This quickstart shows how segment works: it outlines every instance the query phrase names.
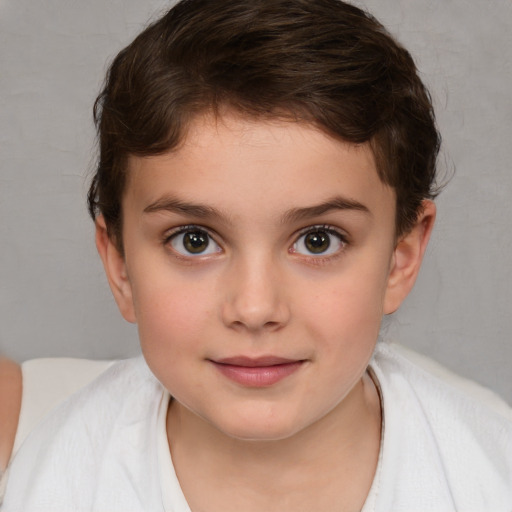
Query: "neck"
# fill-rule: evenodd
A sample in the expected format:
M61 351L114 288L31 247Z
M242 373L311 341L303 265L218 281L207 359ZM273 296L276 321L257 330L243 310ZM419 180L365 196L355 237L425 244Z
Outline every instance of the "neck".
M249 512L253 510L279 511L294 510L361 510L371 485L378 460L381 425L380 403L376 389L369 376L365 375L340 404L324 417L291 437L275 441L245 441L226 435L175 401L170 404L167 422L168 437L176 472L184 493L194 512L222 510L226 512L233 510Z

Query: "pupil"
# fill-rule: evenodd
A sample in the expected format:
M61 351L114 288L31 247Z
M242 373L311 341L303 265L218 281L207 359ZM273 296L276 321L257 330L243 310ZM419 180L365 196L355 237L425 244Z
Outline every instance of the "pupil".
M187 232L184 237L184 245L187 251L191 253L200 253L204 251L208 246L209 242L207 234L203 232L197 231L192 232Z
M315 253L320 253L324 252L328 249L330 245L330 241L329 236L324 232L318 231L307 234L305 241L306 246L310 252Z

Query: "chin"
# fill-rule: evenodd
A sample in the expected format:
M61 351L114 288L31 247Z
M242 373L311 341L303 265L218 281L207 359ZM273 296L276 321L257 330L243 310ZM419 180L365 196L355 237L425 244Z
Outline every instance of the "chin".
M219 431L228 437L242 441L253 442L267 442L284 440L292 437L308 425L300 425L295 421L289 421L291 419L271 417L266 419L261 416L256 418L252 415L244 418L237 418L238 421L224 422L221 424L214 425Z

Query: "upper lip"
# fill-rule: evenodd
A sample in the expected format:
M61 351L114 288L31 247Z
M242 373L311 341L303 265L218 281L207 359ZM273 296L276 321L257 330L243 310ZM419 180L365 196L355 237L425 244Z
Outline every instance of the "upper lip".
M219 364L246 367L265 367L286 364L301 362L303 360L297 359L292 359L274 356L249 357L247 356L236 356L213 360L213 362Z

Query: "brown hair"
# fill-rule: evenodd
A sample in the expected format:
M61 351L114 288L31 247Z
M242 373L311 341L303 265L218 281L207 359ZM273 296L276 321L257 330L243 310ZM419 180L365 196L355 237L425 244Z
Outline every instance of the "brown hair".
M411 55L392 38L380 23L364 11L338 0L183 0L147 28L127 47L120 52L110 66L104 88L96 100L94 113L99 139L99 162L88 194L89 210L93 218L100 213L104 216L110 235L122 251L122 197L126 182L127 159L129 155L144 156L159 154L174 149L184 137L187 126L196 114L209 110L216 112L226 107L249 116L278 117L312 123L331 135L353 143L370 142L381 180L395 189L397 199L396 236L408 231L416 219L423 199L435 196L436 161L440 143L429 94L419 77Z

